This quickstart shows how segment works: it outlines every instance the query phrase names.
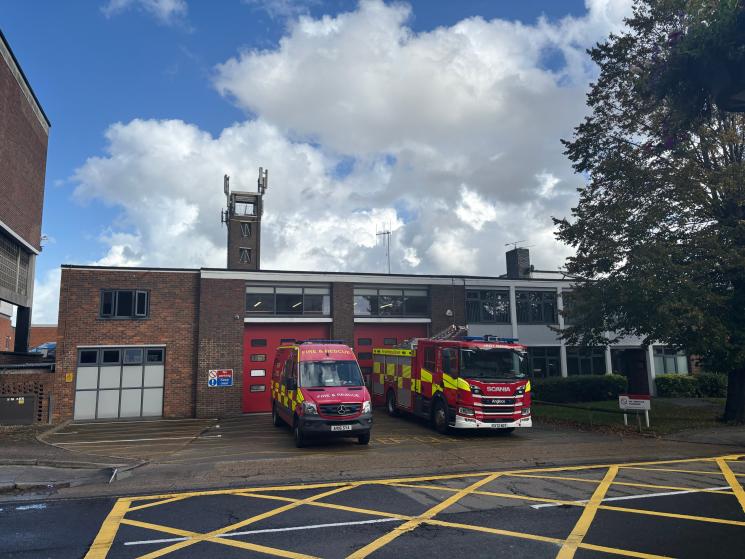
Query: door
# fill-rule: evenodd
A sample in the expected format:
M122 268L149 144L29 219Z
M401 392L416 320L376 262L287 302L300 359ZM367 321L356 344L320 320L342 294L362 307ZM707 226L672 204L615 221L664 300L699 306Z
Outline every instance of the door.
M354 336L354 348L368 389L372 389L371 378L373 370L373 348L393 347L411 338L426 337L428 333L428 324L424 323L416 324L400 324L395 323L375 324L360 323L355 325ZM384 400L382 396L373 395L373 404L383 404Z
M242 412L247 413L271 412L271 381L272 367L275 360L277 347L299 340L316 339L328 339L328 324L322 323L299 324L295 323L283 323L279 324L246 324L244 331L243 393L242 404Z

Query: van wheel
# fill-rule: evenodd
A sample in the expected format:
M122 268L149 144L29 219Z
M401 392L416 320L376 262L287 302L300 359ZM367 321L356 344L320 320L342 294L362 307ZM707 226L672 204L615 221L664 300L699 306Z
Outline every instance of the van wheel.
M399 412L396 406L396 400L394 392L392 390L388 390L386 397L386 407L388 415L395 417L399 415Z
M276 427L280 427L285 424L284 423L284 422L279 415L276 408L276 404L273 404L272 409L272 424Z
M371 437L370 432L365 433L367 434L359 435L358 438L358 444L363 445L368 445Z
M299 422L296 417L294 422L293 431L294 438L296 447L301 448L305 446L305 438L303 433L299 426Z
M435 403L431 419L434 429L441 434L447 434L449 430L447 411L445 405L441 399L438 399Z

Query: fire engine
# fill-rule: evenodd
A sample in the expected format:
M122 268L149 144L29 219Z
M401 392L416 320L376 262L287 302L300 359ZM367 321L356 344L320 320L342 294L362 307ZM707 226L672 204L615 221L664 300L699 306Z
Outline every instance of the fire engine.
M484 428L511 431L518 427L531 427L531 386L529 381L526 347L518 343L516 339L491 336L467 336L466 328L455 326L431 338L414 339L396 348L377 348L373 350L374 363L372 379L372 397L384 400L388 413L393 416L405 412L426 418L438 432L444 433L451 429L469 429Z

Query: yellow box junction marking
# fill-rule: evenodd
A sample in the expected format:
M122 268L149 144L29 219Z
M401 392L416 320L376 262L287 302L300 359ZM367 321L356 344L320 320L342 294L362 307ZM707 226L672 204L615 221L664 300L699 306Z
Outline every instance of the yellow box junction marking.
M161 557L200 542L209 542L280 557L295 559L310 557L304 554L233 539L225 535L246 526L302 506L350 512L402 521L397 527L354 552L349 558L361 559L375 552L400 536L424 524L536 541L552 544L559 548L557 558L566 559L573 557L577 549L648 559L665 559L664 556L591 544L583 541L599 509L632 514L745 527L745 515L741 521L604 505L603 499L612 486L709 492L735 496L745 512L745 492L737 477L745 475L733 472L729 464L745 455L730 455L717 457L616 464L540 468L491 472L436 475L365 481L322 483L173 493L118 499L104 521L85 559L102 559L107 556L121 525L128 525L181 537L186 539L141 556L150 559ZM567 539L547 537L529 533L445 521L434 517L471 494L489 497L576 506L585 509ZM127 513L207 495L231 495L275 501L282 504L274 509L207 533L200 533L126 518ZM361 486L389 486L452 493L449 497L417 516L324 502L323 498ZM588 501L572 501L485 490L484 486L497 479L507 477L534 478L548 480L574 481L597 484ZM665 485L616 481L616 475L625 469L651 471L669 474L679 473L723 476L731 488L732 492ZM544 474L581 471L598 471L604 474L601 480ZM321 493L305 498L266 494L266 492L283 492L318 488ZM718 466L719 471L686 470L674 466L695 463ZM462 489L431 484L436 481L469 480L473 482Z

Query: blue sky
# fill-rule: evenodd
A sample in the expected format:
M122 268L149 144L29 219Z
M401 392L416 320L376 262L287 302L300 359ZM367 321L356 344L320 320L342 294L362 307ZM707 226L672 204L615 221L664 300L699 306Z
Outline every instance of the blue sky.
M324 129L276 117L282 110L252 99L234 74L218 92L219 66L248 52L252 63L284 52L280 40L293 41L293 27L300 15L315 21L361 10L356 2L336 0L289 3L281 0L256 1L224 0L219 2L172 0L185 9L164 20L144 6L160 0L125 0L77 2L6 0L0 4L0 25L52 123L48 154L43 232L51 238L37 262L37 275L43 283L61 263L96 263L112 251L111 235L138 234L137 220L116 196L97 192L93 195L72 194L84 181L74 175L91 157L110 158L110 144L104 135L111 124L177 119L215 138L234 125L259 119L276 128L292 147L304 142L332 161L329 181L349 175L349 185L370 183L360 169L372 169L371 160L383 161L375 172L390 177L404 171L399 146L366 148L345 153ZM483 0L441 1L409 0L409 11L400 24L410 35L407 42L426 37L439 41L437 28L452 29L467 18L478 16L489 22L521 23L536 29L540 17L558 29L563 18L572 17L581 24L590 17L584 1L524 0L520 2ZM448 271L424 254L435 249L417 247L412 239L422 232L400 230L401 271ZM538 70L560 73L566 70L566 48L582 52L586 45L551 46L551 37L534 63ZM452 187L478 196L461 202L465 209L498 205L501 195L466 183ZM392 208L404 225L421 214L404 195L386 198L379 209ZM273 261L273 267L344 267L336 261L319 261L299 255L296 262ZM45 297L40 303L51 307L35 316L53 322L55 297ZM586 83L565 74L556 78L556 87L562 87L560 77L578 87L580 104ZM379 253L364 243L360 245L374 251L373 260L356 262L356 267L375 266ZM355 200L355 207L374 213L374 202ZM549 163L534 172L561 176ZM134 261L138 263L163 263L142 253ZM463 273L488 271L481 268L470 270L464 260ZM289 242L279 233L276 246ZM197 259L184 264L210 265ZM121 9L108 9L118 2ZM386 96L384 83L379 95ZM219 190L220 176L214 178ZM158 182L148 188L160 189Z

